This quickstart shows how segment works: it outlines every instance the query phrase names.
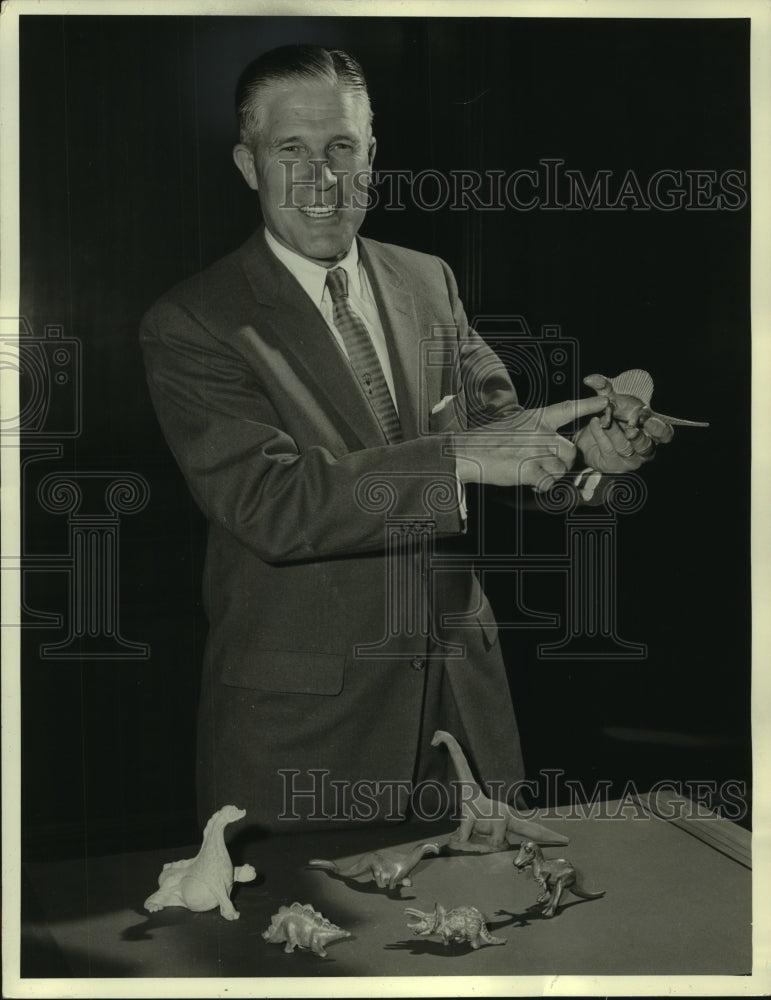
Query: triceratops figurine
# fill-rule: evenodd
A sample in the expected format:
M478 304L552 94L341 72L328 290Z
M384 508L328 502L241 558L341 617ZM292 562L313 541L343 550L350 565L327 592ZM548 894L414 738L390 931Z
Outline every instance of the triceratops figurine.
M492 935L487 928L485 920L481 912L473 906L461 906L448 911L441 905L436 903L434 913L427 913L411 908L404 910L407 915L417 918L415 922L409 923L408 927L417 935L424 936L435 934L441 936L444 945L467 942L475 950L484 945L498 945L505 944L506 940Z

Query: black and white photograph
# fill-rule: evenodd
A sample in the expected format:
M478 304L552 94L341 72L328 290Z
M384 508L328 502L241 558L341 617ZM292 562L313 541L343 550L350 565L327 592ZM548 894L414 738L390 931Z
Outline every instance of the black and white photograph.
M179 996L754 995L768 993L767 716L769 452L760 432L768 387L771 10L766 3L373 3L7 2L0 15L2 602L4 996Z

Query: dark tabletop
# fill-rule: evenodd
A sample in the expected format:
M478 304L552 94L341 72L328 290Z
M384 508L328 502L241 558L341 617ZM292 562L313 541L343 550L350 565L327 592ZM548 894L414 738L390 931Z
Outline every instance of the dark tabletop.
M176 906L151 914L142 909L145 898L156 889L162 863L196 855L199 846L23 866L27 901L22 926L22 977L231 977L614 975L745 975L751 971L751 872L748 865L749 834L722 820L706 821L707 837L689 835L688 824L671 824L627 805L617 818L544 817L550 827L570 837L569 847L544 847L546 858L566 857L584 873L587 888L606 890L603 898L585 901L569 895L557 916L547 920L535 902L540 890L529 873L519 873L512 864L516 850L480 855L451 852L446 845L453 826L443 823L303 834L265 839L248 845L242 859L257 868L257 880L234 886L232 897L241 919L228 922L215 910L198 914ZM422 861L413 874L414 886L388 892L367 881L351 882L305 866L309 858L345 859L382 847L404 854L414 843L440 842L443 851ZM300 949L291 954L261 938L278 907L296 901L310 904L353 936L329 945L326 959ZM490 931L507 943L473 950L463 943L445 947L439 938L415 937L407 926L406 906L432 912L437 901L448 908L471 905L485 913Z

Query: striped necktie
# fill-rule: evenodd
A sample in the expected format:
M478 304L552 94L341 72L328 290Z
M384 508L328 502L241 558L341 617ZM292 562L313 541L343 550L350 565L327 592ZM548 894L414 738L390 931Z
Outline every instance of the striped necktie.
M326 282L333 304L333 319L345 345L353 371L380 425L386 440L390 443L398 443L404 439L395 407L372 341L364 324L350 306L348 295L348 276L343 268L338 267L327 272Z

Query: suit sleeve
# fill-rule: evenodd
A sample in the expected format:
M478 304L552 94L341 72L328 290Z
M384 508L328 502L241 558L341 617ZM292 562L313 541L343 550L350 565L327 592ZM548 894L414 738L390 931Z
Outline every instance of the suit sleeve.
M465 411L465 425L474 428L485 426L522 409L518 401L517 394L504 363L469 324L463 307L458 295L457 285L452 271L444 261L440 260L453 310L453 316L458 338L457 392Z
M143 318L140 334L150 392L162 430L196 502L210 521L226 529L263 560L276 563L324 558L384 549L384 516L423 519L430 511L438 535L460 534L463 529L455 488L455 462L449 453L450 437L443 434L337 455L321 445L301 449L285 430L257 374L235 350L208 331L184 305L169 299L161 301ZM427 508L427 489L432 497Z
M459 397L465 410L464 418L468 427L483 427L523 409L503 362L470 326L458 297L454 276L446 263L441 260L454 310L459 342ZM581 505L595 506L602 503L606 484L611 477L586 469L578 471L574 469L570 474L577 489L577 502ZM520 489L508 487L491 487L492 496L497 500L508 505L518 505L521 501Z

